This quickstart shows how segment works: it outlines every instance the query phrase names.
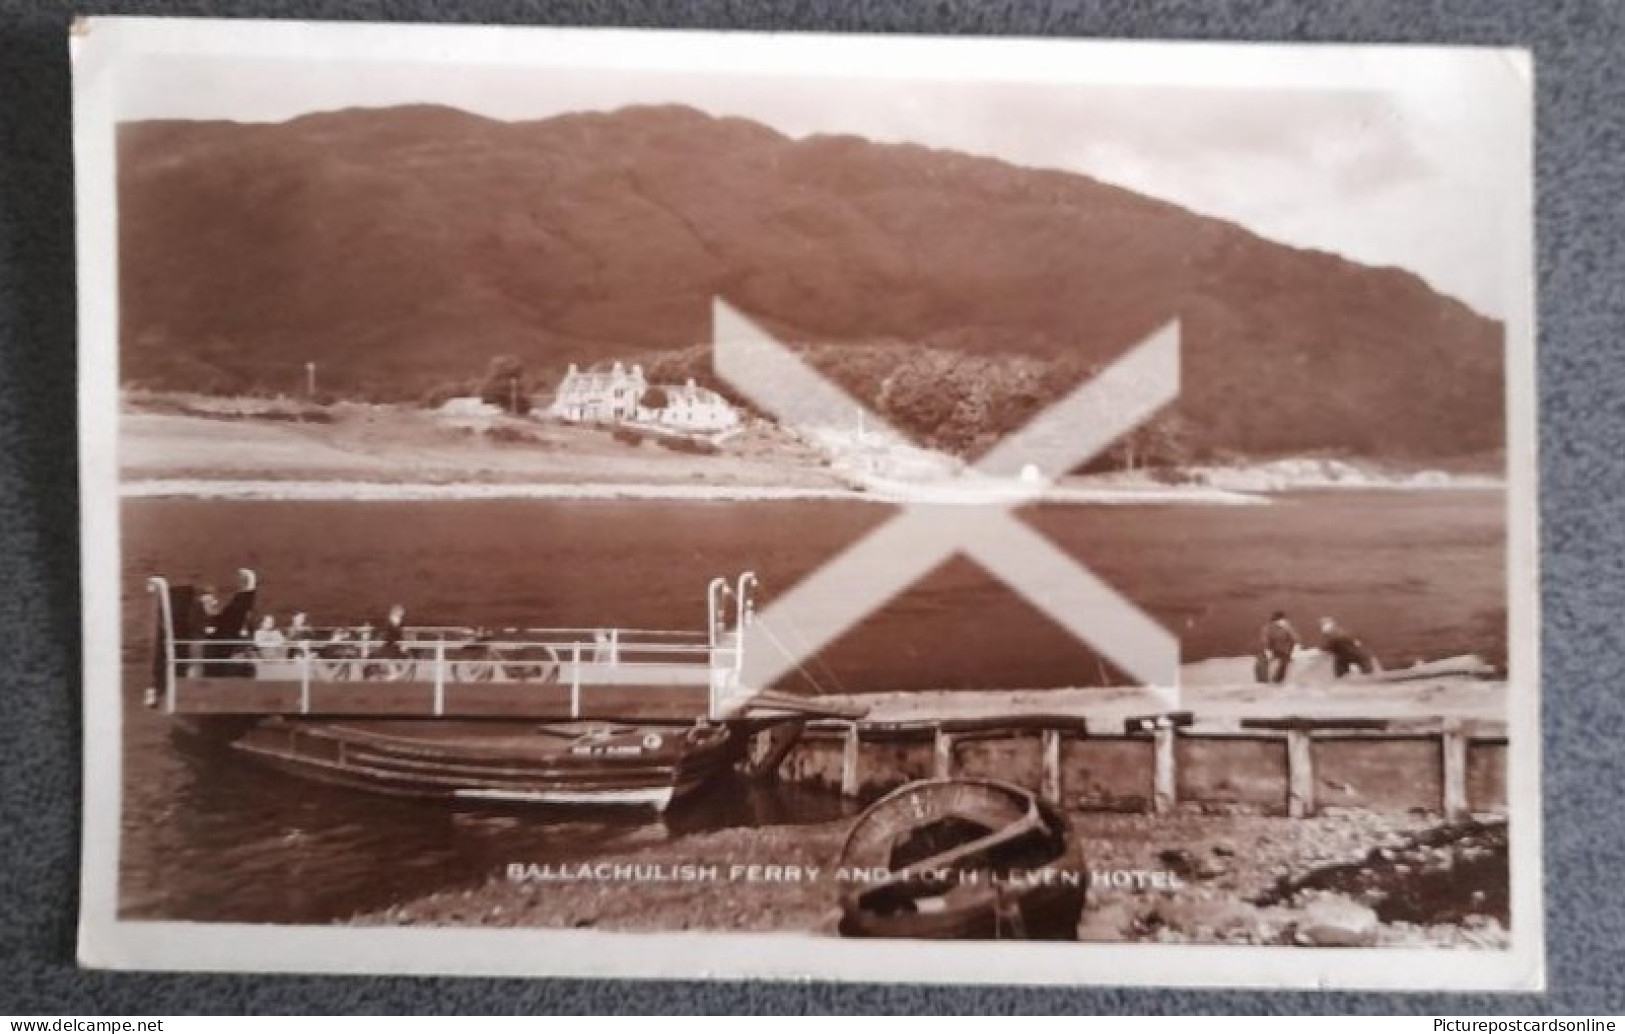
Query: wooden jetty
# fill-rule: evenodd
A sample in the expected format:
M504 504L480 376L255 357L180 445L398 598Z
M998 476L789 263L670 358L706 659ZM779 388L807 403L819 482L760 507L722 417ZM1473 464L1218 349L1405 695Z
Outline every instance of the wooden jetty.
M997 714L944 718L813 719L807 722L800 741L780 754L777 773L791 782L826 786L852 797L868 796L918 778L992 777L1026 785L1048 801L1062 805L1167 813L1180 803L1251 806L1303 818L1328 805L1429 809L1455 819L1505 806L1507 725L1504 720L1454 715L1227 714L1186 710L1134 714L1061 712Z

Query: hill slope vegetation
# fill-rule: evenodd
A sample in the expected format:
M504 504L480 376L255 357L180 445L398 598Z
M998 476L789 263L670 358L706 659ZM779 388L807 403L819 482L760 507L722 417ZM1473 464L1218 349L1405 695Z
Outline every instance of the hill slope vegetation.
M973 452L1172 317L1182 320L1184 389L1176 407L1181 439L1199 454L1340 450L1372 456L1443 457L1490 451L1502 446L1502 328L1411 275L1266 241L1240 227L1091 179L910 145L881 145L854 137L789 138L761 125L676 107L639 107L508 124L440 107L410 107L315 114L278 124L145 121L120 129L122 376L127 385L225 392L297 390L307 360L319 360L323 387L338 394L414 400L444 382L477 375L494 355L514 356L541 386L570 363L636 358L704 376L712 296L720 295L814 357L854 391L926 441Z

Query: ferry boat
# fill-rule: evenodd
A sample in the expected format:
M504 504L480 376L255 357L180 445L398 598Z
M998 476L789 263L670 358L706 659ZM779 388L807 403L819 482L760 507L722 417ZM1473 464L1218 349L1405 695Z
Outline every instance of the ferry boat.
M224 603L206 590L151 577L156 624L148 704L173 717L177 730L298 775L370 791L476 801L558 805L640 805L662 810L736 764L751 734L785 715L785 702L741 686L746 626L753 620L754 573L712 580L706 591L708 627L693 631L605 628L501 629L391 625L253 630L260 587L255 573L244 568L238 590Z

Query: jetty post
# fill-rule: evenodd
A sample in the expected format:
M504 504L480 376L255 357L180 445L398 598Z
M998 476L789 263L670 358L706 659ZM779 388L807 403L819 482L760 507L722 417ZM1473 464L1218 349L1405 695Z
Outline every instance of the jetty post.
M1172 810L1177 802L1176 724L1165 715L1156 719L1153 725L1154 770L1153 775L1153 807L1156 814L1164 814Z
M933 777L941 779L952 778L955 758L956 738L939 724L935 728L933 736Z
M1041 734L1042 770L1040 796L1049 802L1059 805L1062 799L1061 732L1058 728L1045 728Z
M850 797L858 796L861 786L859 778L859 764L861 743L859 722L853 721L847 723L843 743L840 791L843 796Z
M1288 815L1296 819L1312 815L1315 810L1315 783L1313 759L1313 742L1309 728L1294 723L1286 729L1287 766L1288 788L1287 803Z
M1470 815L1467 787L1467 771L1468 739L1463 722L1458 718L1445 718L1441 726L1442 809L1447 821L1462 821Z

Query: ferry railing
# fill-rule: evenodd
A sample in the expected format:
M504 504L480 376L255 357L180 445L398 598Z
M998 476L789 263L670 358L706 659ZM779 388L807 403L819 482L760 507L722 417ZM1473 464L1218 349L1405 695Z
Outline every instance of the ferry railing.
M396 640L386 643L375 624L299 626L279 644L252 638L176 639L169 582L158 575L147 580L158 601L165 711L176 712L176 681L212 673L261 679L287 673L301 683L300 708L309 712L311 683L318 681L401 680L415 674L426 663L433 682L436 714L443 710L445 690L452 665L470 681L528 682L528 674L538 674L541 681L556 681L567 655L573 713L579 711L583 671L590 665L613 670L664 667L692 662L696 668L709 669L707 709L710 719L722 718L741 687L746 632L754 618L755 573L746 571L732 584L719 577L708 583L706 631L628 628L504 628L422 625L405 626ZM257 581L251 571L243 571L250 590ZM733 630L728 629L729 602L733 610Z
M537 685L569 684L572 714L580 714L582 687L600 683L637 683L638 672L649 672L651 683L660 684L677 666L707 673L708 703L715 700L718 673L726 676L737 670L737 648L729 645L710 645L685 632L650 637L647 630L635 630L631 638L614 629L593 630L591 636L556 634L548 638L493 638L466 634L422 636L424 629L412 628L403 640L389 645L379 639L316 637L271 644L251 639L174 639L169 645L167 711L175 711L174 681L191 678L241 679L246 683L299 681L301 714L311 710L311 685L339 682L432 682L434 714L444 713L447 686L476 684ZM592 676L607 672L616 677L600 680ZM548 630L580 633L587 630Z

